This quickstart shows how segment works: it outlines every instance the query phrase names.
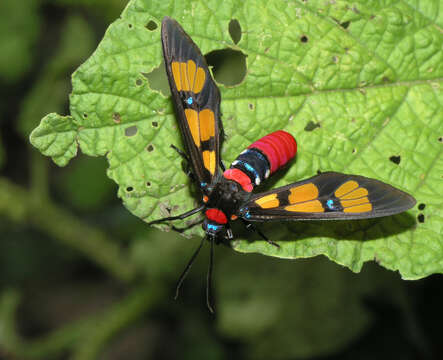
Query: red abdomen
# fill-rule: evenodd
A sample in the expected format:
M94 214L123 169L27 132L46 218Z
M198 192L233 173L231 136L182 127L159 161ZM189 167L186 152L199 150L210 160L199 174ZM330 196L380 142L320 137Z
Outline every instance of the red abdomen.
M297 144L295 138L287 132L279 130L267 135L251 144L247 149L258 149L266 156L270 164L270 172L273 173L290 161L296 154L297 150Z

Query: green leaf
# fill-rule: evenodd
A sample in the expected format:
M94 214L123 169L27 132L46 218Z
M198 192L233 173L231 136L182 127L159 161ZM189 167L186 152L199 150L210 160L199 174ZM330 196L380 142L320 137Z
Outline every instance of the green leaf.
M41 151L44 155L52 157L53 161L60 166L65 166L77 153L77 147L76 138L78 129L71 116L63 117L57 114L51 113L43 118L40 125L33 131L30 138L30 142Z
M199 202L199 196L182 170L181 159L168 145L182 146L170 99L153 89L148 74L161 65L160 21L166 14L178 20L205 54L216 49L231 48L247 55L247 75L238 86L221 86L223 122L226 134L222 155L225 162L231 161L251 142L274 130L283 129L295 135L299 144L299 152L295 163L272 179L267 186L280 186L329 170L358 174L383 180L415 196L419 205L405 214L382 219L347 222L265 224L263 229L270 238L281 245L279 249L257 239L254 234L240 235L232 245L236 250L292 259L322 254L358 273L366 260L375 260L384 267L399 271L404 279L417 279L443 270L441 177L443 166L441 158L443 129L442 116L443 41L438 0L424 3L388 0L383 2L337 1L282 2L275 0L238 2L209 0L202 3L188 1L176 2L134 0L130 2L120 18L112 24L95 52L74 74L70 108L72 118L64 118L70 125L59 134L46 117L31 137L35 146L64 165L74 155L77 142L85 155L107 156L109 163L108 175L120 185L118 193L131 213L146 221L188 210ZM242 30L240 41L235 44L228 33L231 19L237 19ZM202 229L197 225L186 233L202 236ZM61 123L62 118L50 115L53 122ZM179 226L196 220L188 219Z

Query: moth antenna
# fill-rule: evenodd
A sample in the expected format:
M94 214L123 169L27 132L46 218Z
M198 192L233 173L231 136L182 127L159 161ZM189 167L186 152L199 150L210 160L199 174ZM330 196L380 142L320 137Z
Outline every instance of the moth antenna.
M209 260L208 273L206 277L206 305L208 308L211 314L214 314L214 308L212 305L212 296L211 292L212 284L212 270L214 266L214 243L215 237L213 236L212 235L210 239L211 243L211 250L209 253Z
M203 237L198 247L193 254L179 278L176 288L176 292L173 300L177 300L179 293L181 287L192 265L200 251L206 238L207 237Z
M211 235L210 240L210 254L209 263L206 282L206 298L207 306L209 310L213 315L214 313L214 309L212 305L212 293L211 295L212 281L213 263L214 245L215 237Z

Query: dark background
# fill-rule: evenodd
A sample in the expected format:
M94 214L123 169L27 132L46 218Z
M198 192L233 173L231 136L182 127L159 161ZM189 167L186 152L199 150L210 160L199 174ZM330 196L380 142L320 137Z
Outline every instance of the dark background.
M402 281L397 273L385 270L374 263L366 264L361 274L355 274L323 258L287 261L256 255L240 255L223 246L216 248L214 290L216 314L210 315L205 306L205 278L209 249L204 249L184 285L181 297L176 301L172 301L176 280L200 239L188 239L152 229L128 212L116 196L117 185L106 177L106 162L104 158L90 158L80 154L64 168L57 167L29 144L28 137L44 115L50 112L68 113L68 95L70 91L70 74L89 57L103 36L107 25L118 17L125 5L125 1L22 0L0 2L0 232L0 357L7 359L357 359L443 359L440 324L443 317L443 281L439 275L416 281ZM223 83L223 69L240 60L232 53L211 54L210 62Z

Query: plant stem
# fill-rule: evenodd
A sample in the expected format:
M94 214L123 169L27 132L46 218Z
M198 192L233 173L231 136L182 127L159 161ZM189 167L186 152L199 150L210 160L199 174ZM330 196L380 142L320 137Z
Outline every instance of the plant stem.
M128 259L128 255L119 248L117 241L113 241L109 236L100 230L86 224L78 218L43 197L34 197L30 191L14 184L4 177L0 177L0 213L14 221L28 223L62 243L80 251L92 261L104 268L121 281L128 282L134 278L136 269Z

